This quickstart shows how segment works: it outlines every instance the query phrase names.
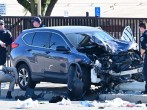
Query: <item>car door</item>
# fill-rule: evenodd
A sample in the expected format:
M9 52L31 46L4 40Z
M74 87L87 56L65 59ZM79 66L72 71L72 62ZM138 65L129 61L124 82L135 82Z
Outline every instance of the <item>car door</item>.
M121 38L121 40L125 40L131 42L135 42L135 40L133 36L133 34L130 26L126 26L123 31Z
M130 26L126 26L123 31L121 38L121 40L125 40L129 42L130 42L134 43L132 44L135 45L134 49L137 50L139 50L139 46L136 42L137 38L136 40L136 37L133 36L132 30Z
M58 82L62 81L60 82L64 81L62 82L66 81L67 77L67 74L66 74L68 71L68 60L70 56L70 52L60 51L56 51L56 47L59 46L63 46L67 48L69 48L69 47L66 41L65 40L60 34L56 33L52 33L50 39L50 52L48 54L48 60L45 61L45 73L47 77L47 80L54 82Z
M49 33L47 32L43 32L39 31L41 32L35 32L34 38L33 38L31 50L27 50L30 51L32 56L31 57L30 63L32 71L33 78L37 79L44 78L45 74L44 76L45 65L44 61L45 63L47 53L46 52L48 51L49 45Z

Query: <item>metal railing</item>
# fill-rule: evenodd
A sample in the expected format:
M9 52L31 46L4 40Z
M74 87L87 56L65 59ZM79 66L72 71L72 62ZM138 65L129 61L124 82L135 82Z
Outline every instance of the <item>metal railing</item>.
M147 20L147 18L108 18L90 17L42 17L43 24L47 26L60 26L77 25L86 26L99 27L103 27L101 28L114 36L114 37L119 38L120 38L121 35L124 28L129 25L131 28L135 37L139 37L140 36L139 29L139 22ZM11 31L14 38L14 39L20 34L22 30L32 28L32 21L33 17L19 17L3 16L2 19L4 19L6 27L7 28Z

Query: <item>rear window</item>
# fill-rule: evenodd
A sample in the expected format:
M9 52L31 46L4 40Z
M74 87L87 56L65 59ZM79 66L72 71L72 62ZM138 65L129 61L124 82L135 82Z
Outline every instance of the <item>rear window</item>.
M34 33L30 33L26 34L23 38L23 40L24 40L26 44L31 45L32 44L32 40L33 40Z

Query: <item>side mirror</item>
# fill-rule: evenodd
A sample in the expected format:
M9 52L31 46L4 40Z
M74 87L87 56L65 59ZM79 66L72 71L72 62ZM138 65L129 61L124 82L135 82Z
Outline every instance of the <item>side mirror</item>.
M63 46L57 46L56 49L56 51L60 51L69 52L71 50L67 47Z

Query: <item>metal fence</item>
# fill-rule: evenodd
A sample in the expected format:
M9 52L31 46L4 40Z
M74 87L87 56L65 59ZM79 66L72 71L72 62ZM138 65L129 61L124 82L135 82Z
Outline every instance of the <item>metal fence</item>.
M147 18L108 18L90 17L42 17L42 21L44 25L49 26L61 26L76 25L85 26L100 27L104 30L106 31L113 36L117 38L120 38L122 34L123 29L127 26L129 25L131 27L134 37L136 37L136 42L139 43L139 38L140 34L139 30L139 26L138 26L141 21L146 21L147 19ZM5 27L11 31L13 36L13 41L22 31L22 30L31 28L32 26L32 19L35 17L26 17L18 16L20 17L5 16L1 16L1 17L5 22ZM11 50L10 48L9 51Z
M147 20L147 18L107 18L89 17L42 17L43 24L47 26L57 26L78 25L85 26L102 27L102 29L106 31L112 35L117 38L121 38L120 37L124 28L125 27L129 25L131 28L133 32L133 35L138 38L140 36L139 29L138 24L139 26L139 22ZM11 31L14 39L20 34L22 30L31 28L32 26L32 21L33 17L19 17L3 16L2 19L4 19L6 27L7 28Z

